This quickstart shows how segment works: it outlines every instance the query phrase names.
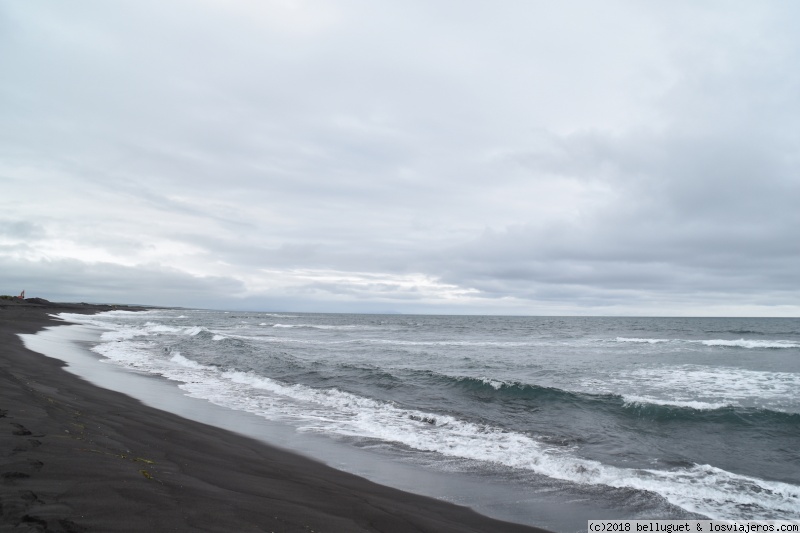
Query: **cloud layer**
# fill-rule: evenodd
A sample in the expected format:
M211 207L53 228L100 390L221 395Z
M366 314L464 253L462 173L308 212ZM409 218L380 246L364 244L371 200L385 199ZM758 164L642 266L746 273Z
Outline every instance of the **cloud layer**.
M354 1L85 2L4 3L0 10L0 191L0 292L66 299L273 310L376 311L542 314L796 315L800 312L799 173L800 39L794 29L800 9L780 2L675 2L656 6L632 2L432 2L374 3Z

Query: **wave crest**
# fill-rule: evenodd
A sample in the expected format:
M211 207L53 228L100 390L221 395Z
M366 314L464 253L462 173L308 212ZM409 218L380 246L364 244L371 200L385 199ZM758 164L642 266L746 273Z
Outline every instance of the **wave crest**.
M787 340L760 340L746 339L742 338L737 340L719 339L698 340L676 339L650 338L638 338L616 337L615 342L622 343L647 344L675 343L692 344L698 344L710 347L724 347L737 348L756 349L760 348L773 349L800 348L800 342Z

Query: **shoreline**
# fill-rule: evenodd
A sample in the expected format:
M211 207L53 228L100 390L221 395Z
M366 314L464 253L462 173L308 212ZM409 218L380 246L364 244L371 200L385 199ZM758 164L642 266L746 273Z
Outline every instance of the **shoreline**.
M545 530L488 518L464 507L386 487L257 440L152 408L124 394L95 386L63 370L64 363L27 350L17 334L37 332L45 327L64 323L47 315L56 312L94 313L126 307L79 304L33 304L1 302L0 307L0 453L0 524L30 526L45 531L81 532L86 531L304 531L355 532L456 531L540 532Z

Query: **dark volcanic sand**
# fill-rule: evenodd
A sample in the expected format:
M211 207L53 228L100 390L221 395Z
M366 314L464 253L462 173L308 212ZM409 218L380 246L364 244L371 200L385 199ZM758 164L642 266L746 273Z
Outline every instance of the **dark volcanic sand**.
M59 324L48 313L105 311L112 307L81 304L19 303L0 300L0 531L101 532L134 531L305 532L533 532L539 529L490 519L465 508L382 486L292 453L234 433L192 421L144 405L128 396L94 386L63 370L63 363L25 349L17 333L32 333L48 325Z

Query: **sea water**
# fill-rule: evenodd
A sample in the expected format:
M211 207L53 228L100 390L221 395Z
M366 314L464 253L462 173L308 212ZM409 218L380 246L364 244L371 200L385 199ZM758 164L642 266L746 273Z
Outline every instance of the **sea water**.
M800 319L435 316L231 312L200 310L155 310L142 312L115 311L92 316L61 314L63 319L104 328L99 343L92 348L106 363L172 380L184 394L229 409L250 413L269 423L280 422L300 433L311 433L342 445L429 470L506 487L519 496L510 506L550 500L568 510L605 509L616 519L800 519ZM575 521L555 522L550 516L544 524L556 530L575 530Z

